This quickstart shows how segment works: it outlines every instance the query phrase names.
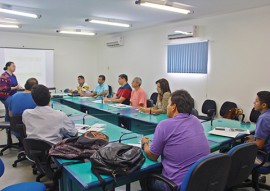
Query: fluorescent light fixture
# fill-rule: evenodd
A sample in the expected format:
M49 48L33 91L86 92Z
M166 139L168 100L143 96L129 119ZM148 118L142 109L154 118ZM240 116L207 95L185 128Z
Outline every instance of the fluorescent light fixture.
M175 31L174 32L174 33L188 35L192 35L194 33L192 32L188 32L177 30Z
M10 14L22 16L33 18L39 18L42 16L40 15L29 13L18 11L8 9L0 8L0 12Z
M69 31L61 30L57 30L56 32L64 34L69 34L80 35L93 36L97 34L92 32L88 32L74 31Z
M98 24L109 25L114 26L125 27L127 28L132 26L129 24L121 23L117 22L109 21L94 19L87 19L84 21Z
M5 24L0 24L0 28L20 28L20 26L19 25Z
M176 3L171 3L167 1L155 0L139 0L135 1L135 4L138 4L142 6L153 8L169 11L183 14L187 14L191 13L191 11L187 9L185 9L181 7Z

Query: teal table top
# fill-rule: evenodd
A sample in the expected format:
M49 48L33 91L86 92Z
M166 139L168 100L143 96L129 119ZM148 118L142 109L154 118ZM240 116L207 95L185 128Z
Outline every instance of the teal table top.
M247 124L243 124L239 121L227 119L222 118L218 118L218 119L213 120L212 125L211 127L211 121L208 121L201 124L204 126L204 129L207 139L214 142L218 143L222 143L229 142L233 140L233 138L220 136L211 134L207 133L212 130L216 127L222 127L235 128L239 128L245 130L249 130L251 134L252 133L255 131L256 126L257 125L253 123ZM246 136L242 134L235 138L238 139L244 136Z
M51 101L50 104L52 108L56 110L60 110L67 114L67 116L75 116L84 115L84 113L82 112L67 106L59 103L60 102Z
M104 111L114 114L117 114L126 117L131 118L150 123L157 124L161 121L168 118L166 114L151 115L144 113L139 112L139 110L138 109L134 107L128 106L121 108L116 107L112 106L117 104L115 103L110 103L110 102L102 104L103 103L98 103L96 102L97 100L93 98L87 97L65 97L64 100L85 106L90 107Z

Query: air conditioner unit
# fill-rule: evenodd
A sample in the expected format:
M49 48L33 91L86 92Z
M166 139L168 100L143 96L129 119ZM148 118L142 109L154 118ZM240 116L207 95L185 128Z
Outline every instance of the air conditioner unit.
M183 38L196 37L198 34L198 26L188 26L186 27L181 27L174 30L173 33L168 35L168 40L180 39Z
M107 46L110 47L117 47L125 45L124 44L124 39L121 35L120 37L116 37L112 38L107 42L106 43Z

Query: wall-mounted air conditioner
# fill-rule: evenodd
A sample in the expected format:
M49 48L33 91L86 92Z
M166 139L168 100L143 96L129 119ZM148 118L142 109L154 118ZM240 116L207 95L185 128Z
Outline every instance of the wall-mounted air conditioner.
M168 40L172 40L177 39L193 37L197 37L198 33L198 26L188 26L186 27L180 27L176 29L168 35Z
M121 36L117 37L116 37L109 39L106 43L106 45L109 47L117 47L125 45L124 44L124 38Z

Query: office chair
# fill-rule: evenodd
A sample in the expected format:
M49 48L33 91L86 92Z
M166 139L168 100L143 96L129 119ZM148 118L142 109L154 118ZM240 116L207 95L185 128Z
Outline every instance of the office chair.
M227 101L223 103L220 109L220 116L225 117L226 113L227 115L231 109L236 108L237 108L237 104L233 102ZM238 119L239 118L235 119L238 120Z
M198 117L198 111L194 108L192 108L192 110L191 114L197 117Z
M247 180L253 169L258 150L256 144L252 143L244 143L239 145L238 145L229 150L227 154L230 156L231 160L230 170L226 187L226 190L233 190L233 188L237 188L249 186L248 185L245 181Z
M147 99L147 108L153 107L154 105L153 104L153 100L149 99Z
M180 188L174 183L161 175L154 174L146 175L141 180L142 191L148 191L150 187L151 180L156 179L163 182L167 184L171 191L179 191L177 190L184 191L224 191L226 184L228 176L230 164L230 158L227 154L211 154L200 159L191 166L185 176L182 183L181 188Z
M202 106L202 113L205 114L206 114L206 116L204 115L199 115L198 118L204 120L208 121L212 119L213 119L216 114L216 102L213 100L208 100L210 99L206 100L205 100Z
M157 92L153 92L150 97L151 100L153 100L153 104L155 105L157 101L158 93Z
M0 152L0 156L2 156L4 151L11 148L18 148L18 143L13 143L12 140L10 126L10 122L0 122L0 128L5 129L6 129L7 139L7 144L3 145L0 145L0 148L2 148Z
M250 114L250 118L249 116L250 121L256 123L258 118L259 118L259 117L261 113L258 111L257 111L253 108Z
M19 144L19 148L20 146L21 152L20 150L17 156L18 159L14 161L15 162L11 165L14 167L16 167L18 163L22 161L27 160L24 150L23 145L23 140L26 136L26 132L25 127L22 121L22 116L14 116L10 117L10 127L11 131L16 133L17 135L18 133Z
M43 183L35 182L23 182L25 183L20 183L12 185L2 189L2 191L45 191L46 189L45 185ZM5 170L4 164L1 158L0 159L0 176L1 178L4 173L4 169Z
M23 141L24 146L26 155L30 160L34 161L39 174L36 179L37 182L40 182L41 178L45 176L46 176L51 180L53 180L54 174L54 172L52 168L51 167L51 163L49 159L49 154L48 156L49 151L52 146L52 144L46 141L32 138L25 138Z
M109 93L107 97L109 98L113 97L112 86L108 85L109 92L108 90Z

